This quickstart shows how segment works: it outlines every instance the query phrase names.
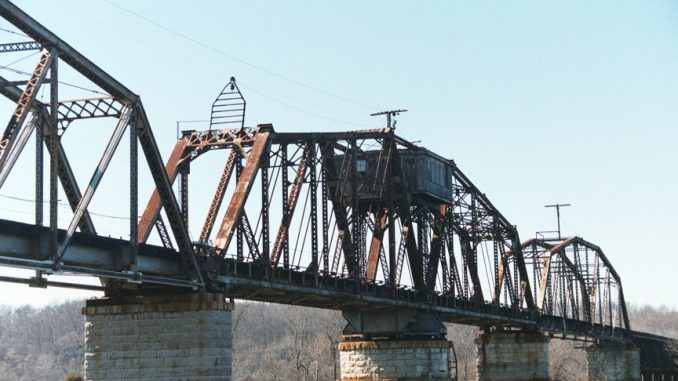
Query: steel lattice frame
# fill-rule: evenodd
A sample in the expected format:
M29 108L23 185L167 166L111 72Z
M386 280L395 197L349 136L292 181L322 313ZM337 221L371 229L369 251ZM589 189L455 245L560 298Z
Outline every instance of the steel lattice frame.
M120 285L106 281L102 287L49 281L39 274L57 272L81 274L126 281L125 292L140 292L157 286L223 292L235 297L336 309L402 308L434 313L446 321L489 327L534 329L575 338L633 340L655 351L668 340L630 330L620 278L600 248L576 236L557 242L531 239L521 244L517 230L452 161L445 161L445 195L440 199L413 194L406 181L405 156L429 152L384 129L330 133L277 133L270 124L247 128L185 132L164 164L139 97L7 0L0 0L0 15L34 41L3 44L0 52L42 49L34 71L26 81L11 81L0 77L0 93L16 105L0 140L0 188L34 132L36 147L35 224L0 220L0 265L37 270L38 276L32 279L0 277L0 281L118 291ZM125 131L129 131L130 240L117 240L99 236L87 208ZM63 133L78 133L78 123L91 118L112 118L118 121L84 193L77 182L60 139ZM225 165L196 243L189 240L189 172L193 161L212 150L224 153ZM97 98L69 100L59 99L59 64L68 65L109 95ZM141 217L137 219L138 146L142 151L156 188ZM62 186L74 215L67 229L59 229L57 222L58 181ZM43 148L49 154L49 223L43 226ZM245 100L228 109L243 126ZM158 229L164 248L146 244L153 228ZM49 84L49 103L35 100L40 87ZM172 182L180 181L179 201L172 190ZM234 86L221 94L229 97L238 88Z

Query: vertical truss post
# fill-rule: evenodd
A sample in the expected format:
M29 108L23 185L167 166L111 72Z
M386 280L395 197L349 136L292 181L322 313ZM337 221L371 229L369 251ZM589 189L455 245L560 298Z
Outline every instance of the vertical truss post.
M138 167L138 151L136 122L132 121L129 129L130 145L130 197L130 270L136 273L137 267L136 259L138 251Z
M360 267L361 259L360 254L361 227L361 219L359 213L359 203L357 169L357 159L358 147L356 139L352 139L350 142L351 166L350 164L351 182L351 216L353 239L353 246L356 250L356 257L355 255L353 266L356 270L353 275L358 282L359 282L362 271ZM346 261L350 260L346 257Z
M322 250L323 260L323 271L326 276L329 271L329 227L328 206L327 183L326 172L325 168L321 164L321 183L322 223L322 232L323 246Z
M286 221L289 219L289 206L288 202L289 194L288 160L288 145L284 143L281 147L281 160L282 168L281 166L282 180L282 208L283 220ZM282 248L283 254L283 267L288 270L289 266L289 231L285 229L285 235L284 235Z
M397 260L396 253L398 245L396 241L395 203L393 198L394 190L394 173L393 169L396 164L394 158L396 157L393 151L397 148L393 140L394 139L386 139L383 144L389 145L386 177L388 182L387 201L388 227L389 249L389 275L388 284L392 287L396 288L396 282Z
M310 187L309 192L311 192L311 212L310 219L312 243L312 260L310 268L317 276L318 272L318 248L317 211L317 190L316 167L316 142L311 140L308 152L308 157L307 161L310 172Z
M57 250L58 246L58 179L59 157L57 154L50 154L50 252L56 266L58 258ZM59 143L58 124L58 51L55 49L51 51L52 55L52 60L50 68L50 133L51 137L50 142L51 147L50 152L57 152Z
M244 252L243 229L243 218L241 218L236 227L236 257L238 261L244 261ZM239 153L238 156L235 167L236 169L236 183L240 180L242 173L243 167L241 158ZM247 214L243 211L242 215L244 216Z
M269 213L270 204L269 189L269 184L270 146L267 141L261 162L262 210L261 209L262 223L262 254L262 260L264 264L270 264L270 232L269 228L270 224ZM268 265L264 266L267 279L269 276L270 268Z
M181 211L183 219L185 226L189 227L189 183L190 165L190 161L186 161L180 166L179 173L179 183L180 203Z
M44 176L43 168L44 160L44 150L43 146L44 142L43 136L44 122L42 118L36 126L35 145L35 221L36 225L41 226L43 225L43 213L44 209L43 206L44 192L43 188Z

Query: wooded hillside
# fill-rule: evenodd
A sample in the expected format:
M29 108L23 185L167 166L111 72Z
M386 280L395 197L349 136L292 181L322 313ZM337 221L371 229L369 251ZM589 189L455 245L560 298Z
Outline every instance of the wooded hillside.
M334 380L339 373L336 350L344 323L339 312L288 306L257 303L238 302L233 317L234 334L233 363L234 380ZM0 380L24 381L35 380L62 381L68 372L81 372L83 363L84 319L80 312L84 301L74 301L38 309L26 306L18 308L0 307ZM553 378L565 380L585 380L585 354L568 341L551 340L551 365ZM629 311L634 329L678 338L678 311L662 308L630 306ZM448 329L448 339L453 341L457 356L460 380L471 379L475 376L476 354L474 340L478 330L474 327L450 325Z

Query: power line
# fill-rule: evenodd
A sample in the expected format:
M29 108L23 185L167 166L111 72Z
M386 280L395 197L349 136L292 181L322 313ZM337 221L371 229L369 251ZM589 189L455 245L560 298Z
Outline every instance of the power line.
M131 36L107 24L100 21L92 16L72 7L67 4L57 0L60 3L65 7L91 20L91 21L117 33L122 36L168 56L185 64L209 73L226 78L230 78L228 76L197 64L163 50L152 44L147 43L137 38ZM317 118L342 124L363 127L373 128L376 126L356 123L327 117L301 108L279 100L242 83L242 81L238 81L242 86L259 95L271 101L291 109Z
M124 7L109 0L104 0L109 4L140 19L157 27L165 31L173 34L190 42L223 56L255 69L283 80L313 91L317 92L321 94L363 107L371 109L375 109L375 107L367 105L363 103L317 88L262 67L232 55L177 31L163 25L135 12Z
M70 87L90 92L97 94L102 95L108 96L109 94L100 91L69 83L68 82L58 81L59 84ZM7 65L0 65L0 70L5 70L13 72L17 74L31 76L32 74L27 72L9 67L10 66L20 61L31 56L27 56L19 60L13 62ZM34 53L30 55L37 54Z
M281 101L269 96L263 92L257 90L245 84L240 81L240 85L245 88L253 92L274 102L286 107L296 110L296 111L322 119L342 124L350 125L359 127L363 127L374 128L374 125L370 125L362 124L335 119L311 112L289 104Z
M26 35L18 32L3 28L0 28L0 31L3 31L12 34L19 35L25 37L30 37Z
M97 213L90 211L89 210L89 214L101 217L113 219L125 220L129 220L129 217L125 217L109 215L105 214ZM37 202L33 199L24 198L15 196L0 194L0 196L5 198L25 202L34 203ZM57 204L61 206L70 207L70 205L62 202L57 202ZM43 203L49 203L49 200L44 200Z

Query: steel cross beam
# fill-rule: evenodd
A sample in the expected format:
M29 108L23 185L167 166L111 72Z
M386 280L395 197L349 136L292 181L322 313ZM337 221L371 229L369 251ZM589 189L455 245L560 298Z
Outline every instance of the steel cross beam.
M42 48L41 45L36 42L32 41L26 42L17 42L0 44L0 53L7 52L13 52L33 50L39 50Z

